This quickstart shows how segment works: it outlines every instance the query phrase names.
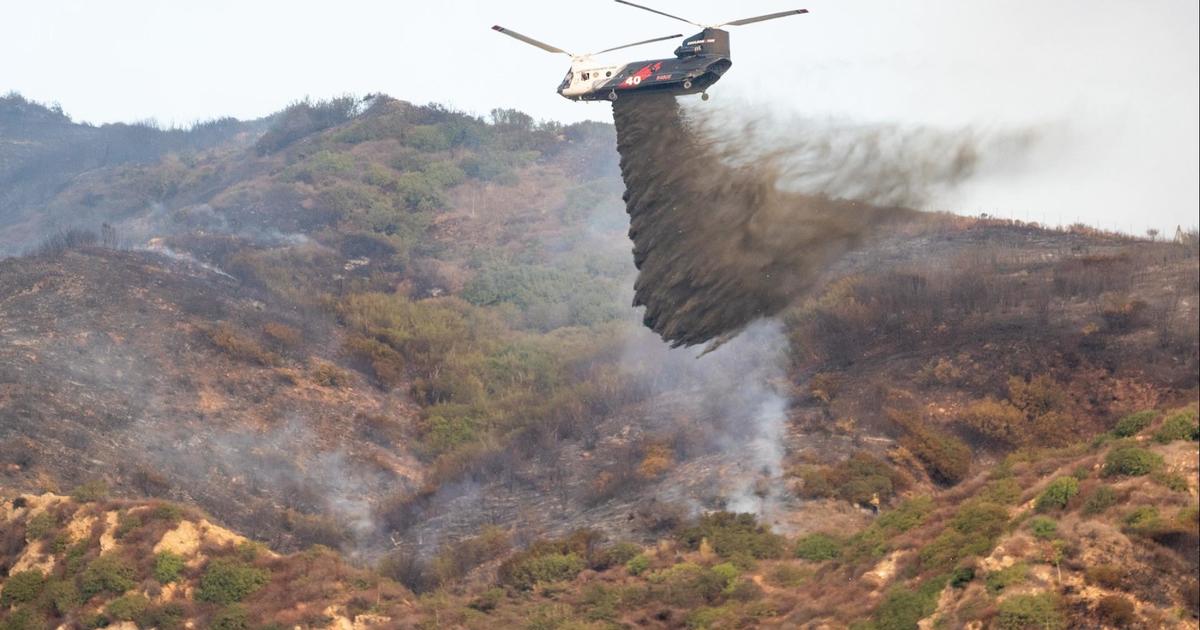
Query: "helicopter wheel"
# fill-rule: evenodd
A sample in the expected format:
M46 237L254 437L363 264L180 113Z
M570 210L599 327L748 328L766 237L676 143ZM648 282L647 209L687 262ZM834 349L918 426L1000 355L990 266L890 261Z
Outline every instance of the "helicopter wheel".
M618 91L614 90L608 93L608 100L613 101L617 100L617 92Z
M685 80L682 84L682 86L685 90L690 89L691 89L693 83L689 80Z
M701 95L702 101L708 101L710 97L707 93L708 92L703 92Z

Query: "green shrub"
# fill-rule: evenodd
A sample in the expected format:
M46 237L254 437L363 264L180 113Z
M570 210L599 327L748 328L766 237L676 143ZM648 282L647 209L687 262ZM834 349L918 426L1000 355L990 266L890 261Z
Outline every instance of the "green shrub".
M499 575L502 583L521 590L530 590L539 582L554 582L572 579L586 567L584 560L576 553L546 553L525 557L518 555L519 561L511 563L507 561L501 565Z
M27 605L16 609L0 622L0 630L42 630L46 627L42 620L41 616L37 613L35 609Z
M141 516L135 513L131 514L126 511L121 511L118 516L118 524L114 532L114 537L118 539L122 538L134 530L142 526L143 522Z
M1059 477L1052 481L1037 498L1035 508L1039 511L1045 511L1053 509L1064 509L1072 498L1079 493L1079 481L1073 477Z
M725 563L707 569L696 564L688 562L684 562L666 569L648 574L646 579L650 582L653 597L672 606L695 608L701 605L716 603L729 593L738 575L738 569L731 564Z
M119 621L132 621L140 619L146 612L150 604L149 598L139 593L132 593L116 599L109 603L106 609L107 614L113 619Z
M1021 485L1014 479L1010 477L1003 477L989 482L978 496L983 500L1004 505L1011 505L1016 503L1020 499L1022 492Z
M933 510L933 502L931 497L923 495L905 501L894 509L884 511L865 529L851 536L843 547L843 554L856 559L882 557L888 548L888 540L923 523Z
M212 618L210 627L214 630L248 630L251 626L248 614L245 608L239 605L232 605L225 608L219 612Z
M968 584L974 580L976 576L976 571L974 567L970 566L963 566L955 569L951 574L949 581L949 585L954 588L959 589L965 588Z
M1035 595L1017 595L1000 602L993 627L999 630L1026 630L1033 628L1040 630L1058 630L1066 626L1058 599L1053 593L1043 593Z
M1057 522L1049 517L1043 516L1036 516L1029 520L1029 527L1034 536L1040 539L1047 540L1053 538L1057 533Z
M53 515L48 512L44 511L28 519L25 532L26 540L30 542L48 537L57 527L57 522Z
M602 550L603 560L602 564L606 567L613 566L625 565L636 556L641 555L641 547L632 543L626 542L621 542Z
M801 585L812 575L811 571L802 567L791 564L781 564L776 566L767 574L766 578L768 582L775 586L783 588L797 588Z
M144 613L139 621L140 626L146 628L155 628L159 630L177 630L184 627L185 610L180 604L174 603L165 604L151 607Z
M644 554L638 554L625 563L626 568L629 573L635 576L641 575L643 573L650 567L650 558Z
M80 589L84 597L88 598L99 593L122 594L131 589L135 586L135 571L133 565L126 559L113 553L108 553L95 558L80 575Z
M1109 508L1117 503L1117 495L1115 490L1111 486L1105 485L1100 485L1088 496L1083 505L1082 512L1086 515L1094 515L1101 514Z
M71 497L76 501L82 503L94 502L99 501L107 497L108 491L108 486L103 481L97 480L93 480L80 485L74 488L71 493Z
M716 553L723 559L744 558L764 559L781 557L784 552L785 542L784 538L769 531L768 527L758 524L754 515L744 513L738 514L722 511L708 514L701 517L696 525L679 529L676 536L690 549L699 549L702 540L707 539Z
M1195 440L1200 432L1200 428L1195 420L1195 416L1190 412L1181 412L1169 416L1154 435L1155 441L1164 444L1179 440Z
M1157 508L1150 506L1141 506L1128 513L1123 520L1125 526L1128 532L1146 535L1152 534L1160 529L1163 523Z
M992 595L996 595L1000 593L1010 586L1023 582L1026 578L1028 574L1028 565L1023 562L1019 562L1000 570L989 573L985 579L986 588Z
M182 556L168 551L165 551L155 555L154 574L155 579L162 584L166 584L177 580L184 566L184 560Z
M912 630L918 627L918 622L933 613L936 608L937 597L944 585L944 581L930 580L914 591L903 587L893 588L874 614L876 630Z
M1156 454L1136 446L1118 446L1109 451L1106 457L1103 472L1104 476L1114 476L1118 475L1131 476L1140 476L1148 474L1160 468L1163 464L1162 458Z
M840 556L840 542L832 536L822 533L814 533L802 537L797 541L794 552L797 558L812 561L821 561L834 559Z
M0 606L11 606L17 604L32 602L40 596L46 584L46 577L39 570L26 570L11 575L4 581L3 589L0 593Z
M1189 489L1189 483L1187 478L1180 474L1160 471L1151 474L1151 478L1154 482L1167 488L1175 492L1187 492Z
M1112 430L1113 434L1118 437L1130 437L1135 435L1147 427L1154 419L1157 415L1157 412L1153 410L1143 410L1126 416L1119 420Z
M83 603L73 581L67 580L52 580L47 583L44 592L48 603L54 612L60 616L65 616Z
M952 519L949 526L931 542L921 549L919 556L924 568L940 572L951 570L962 558L984 555L994 547L996 541L1007 525L1008 519L1008 508L992 503L975 500L963 504Z
M242 561L229 558L218 558L210 561L200 580L196 598L201 601L222 604L229 604L242 601L246 597L264 585L269 581L270 575L268 571L254 567Z

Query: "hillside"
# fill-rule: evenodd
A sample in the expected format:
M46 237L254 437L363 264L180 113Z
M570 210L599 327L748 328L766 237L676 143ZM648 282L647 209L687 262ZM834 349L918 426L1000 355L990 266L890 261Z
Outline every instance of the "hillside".
M0 252L26 254L0 260L0 485L6 497L5 623L95 624L119 597L200 625L244 612L246 627L379 625L385 627L821 627L898 628L927 627L1197 627L1196 412L1200 374L1200 267L1194 234L1175 242L1150 242L1075 226L1064 231L998 220L922 214L827 260L799 299L707 354L665 346L631 306L634 272L612 126L537 122L519 112L496 109L488 119L378 96L296 104L263 122L222 124L228 135L179 131L145 155L44 166L45 157L92 146L101 131L12 96L21 107L0 149L2 171L23 184L0 205ZM155 548L168 531L220 526L272 549L238 550L232 533L201 544L176 588L155 584ZM196 600L218 556L268 573L270 579L239 603ZM131 566L130 584L91 591L83 567L112 553ZM52 601L52 591L84 589L63 609ZM142 611L138 627L170 625ZM6 599L15 578L31 595Z

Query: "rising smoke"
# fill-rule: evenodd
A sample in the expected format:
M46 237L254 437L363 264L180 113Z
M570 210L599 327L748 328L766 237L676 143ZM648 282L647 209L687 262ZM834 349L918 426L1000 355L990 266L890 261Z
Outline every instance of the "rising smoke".
M672 345L720 344L756 320L777 314L814 286L823 270L843 255L902 223L919 219L916 211L941 189L952 188L975 174L981 159L982 136L969 131L946 133L881 126L789 125L785 134L761 118L735 118L724 112L686 115L672 95L620 99L613 106L635 264L640 272L635 284L634 306L645 306L644 323ZM1029 133L1008 138L1004 148L1011 149L1031 140Z

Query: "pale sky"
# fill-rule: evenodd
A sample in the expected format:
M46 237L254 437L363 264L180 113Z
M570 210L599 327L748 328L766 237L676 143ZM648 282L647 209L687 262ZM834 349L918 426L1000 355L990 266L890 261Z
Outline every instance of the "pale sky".
M1200 195L1200 11L1195 0L903 0L757 0L739 3L710 0L647 0L643 3L705 24L794 8L809 8L812 14L731 29L734 67L711 92L715 103L768 106L782 115L996 130L1033 126L1047 130L1047 138L1019 169L993 175L938 203L939 208L967 213L988 212L1054 224L1078 221L1134 232L1196 226ZM439 102L480 115L497 106L519 108L542 120L611 120L608 105L569 103L554 92L569 62L488 30L497 23L567 50L585 52L672 33L692 34L693 27L605 0L571 2L456 0L417 3L408 1L59 0L52 2L0 0L0 93L13 90L35 100L59 103L76 119L95 123L152 119L177 126L224 115L251 118L268 114L299 98L380 92L415 102ZM669 56L673 41L609 54L613 62Z

